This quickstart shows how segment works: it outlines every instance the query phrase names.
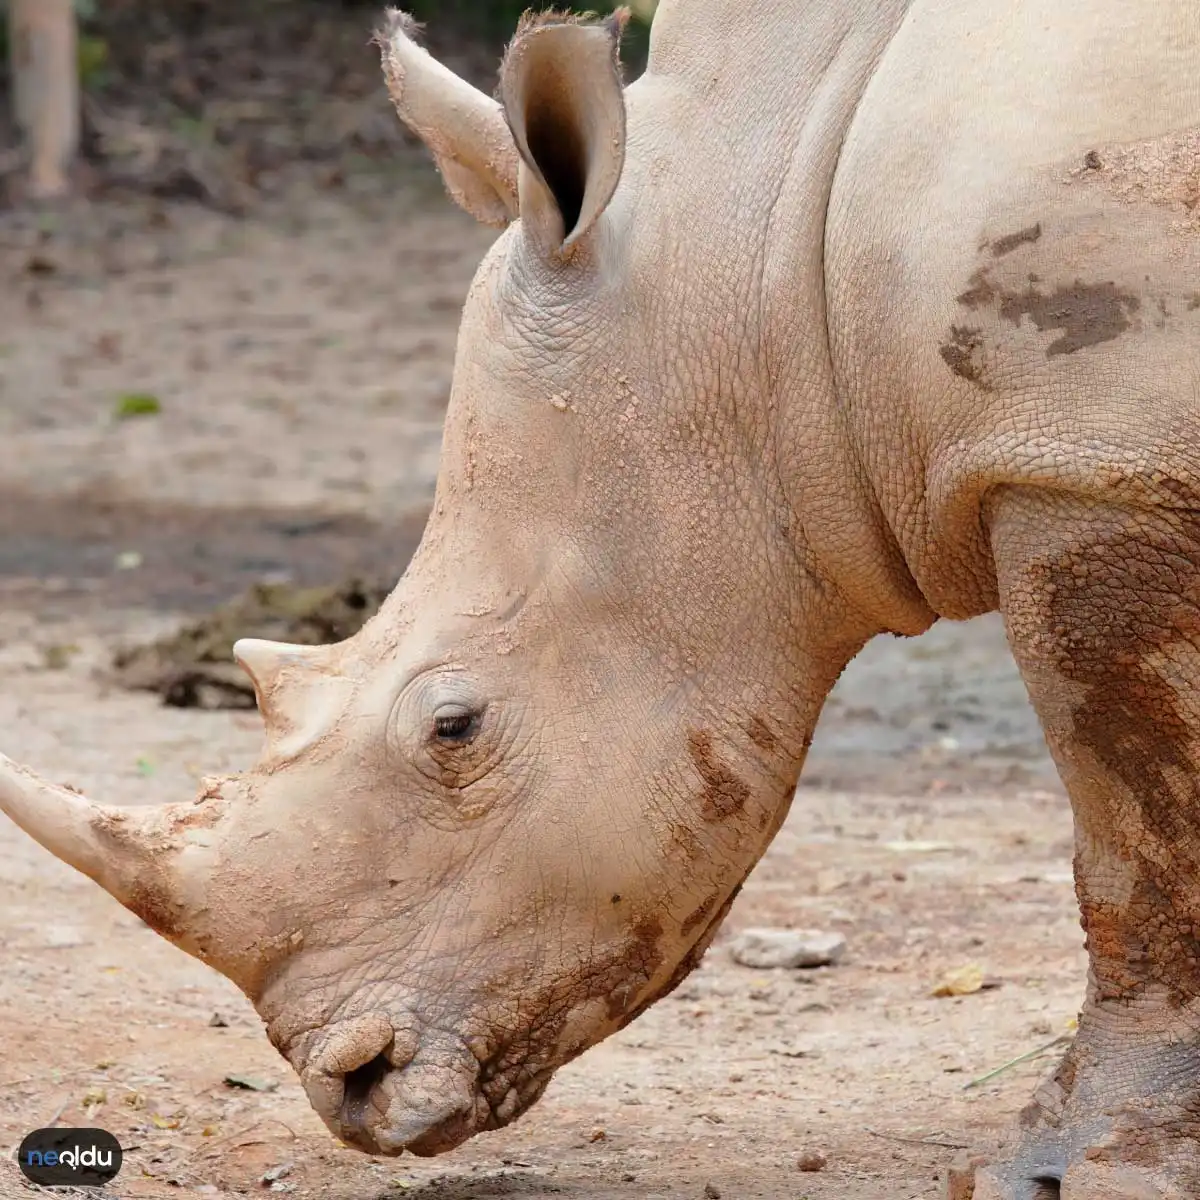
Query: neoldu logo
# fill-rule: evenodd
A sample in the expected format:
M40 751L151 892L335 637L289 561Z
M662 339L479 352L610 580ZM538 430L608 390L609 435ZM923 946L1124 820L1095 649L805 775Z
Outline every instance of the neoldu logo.
M25 1137L17 1152L18 1167L31 1183L43 1186L99 1187L111 1181L118 1173L122 1164L123 1152L115 1136L104 1129L44 1128L32 1132Z

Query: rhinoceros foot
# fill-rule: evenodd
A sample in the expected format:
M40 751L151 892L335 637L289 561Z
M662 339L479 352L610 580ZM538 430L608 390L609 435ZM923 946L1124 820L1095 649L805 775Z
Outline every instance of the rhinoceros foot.
M1100 1034L1086 1016L1079 1036L1022 1114L1019 1132L1009 1149L950 1170L945 1200L1191 1200L1200 1195L1200 1047L1193 1036L1183 1040L1161 1032L1154 1038L1116 1038L1110 1029Z
M970 1200L1185 1200L1185 1193L1168 1180L1158 1180L1158 1173L1144 1169L1110 1164L1083 1163L1070 1166L1061 1181L1050 1177L1029 1178L1021 1168L1003 1167L984 1168L976 1172L973 1191L968 1194Z

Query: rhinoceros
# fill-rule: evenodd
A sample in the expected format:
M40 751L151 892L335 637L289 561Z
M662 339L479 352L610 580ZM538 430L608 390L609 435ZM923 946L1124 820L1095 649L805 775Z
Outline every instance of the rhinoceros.
M1025 1113L1009 1148L978 1173L976 1199L1195 1197L1200 1191L1200 24L1192 0L798 0L663 0L643 77L624 87L617 51L624 18L526 17L508 47L493 100L434 61L395 13L379 39L398 114L427 144L455 201L501 228L465 299L434 505L418 552L380 613L349 641L318 648L241 641L235 654L253 680L267 736L262 759L243 775L207 780L195 801L154 810L102 806L3 760L0 806L43 845L102 885L155 929L241 986L332 1131L373 1154L438 1154L527 1110L557 1068L634 1018L692 969L788 810L818 712L837 675L868 639L998 610L1074 806L1077 889L1091 968L1077 1038Z

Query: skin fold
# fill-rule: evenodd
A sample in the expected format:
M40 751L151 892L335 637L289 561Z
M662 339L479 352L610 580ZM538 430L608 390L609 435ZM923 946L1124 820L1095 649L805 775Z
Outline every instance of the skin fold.
M0 759L0 808L168 937L242 986L331 1130L371 1153L439 1153L524 1112L562 1064L633 1019L690 971L786 814L823 699L850 658L876 633L911 634L998 608L1075 808L1077 885L1091 966L1078 1040L1027 1109L1008 1149L977 1174L975 1200L1163 1200L1200 1195L1198 795L1200 636L1197 403L1200 357L1200 26L1190 0L1135 6L1115 0L817 0L747 7L724 0L663 0L644 77L623 88L616 53L623 20L526 19L504 57L496 100L474 90L424 54L411 21L393 14L378 41L397 113L426 143L456 203L501 230L465 303L435 502L419 551L380 614L346 643L311 649L242 641L234 651L254 680L267 737L262 760L242 776L208 780L196 800L153 812L104 808Z

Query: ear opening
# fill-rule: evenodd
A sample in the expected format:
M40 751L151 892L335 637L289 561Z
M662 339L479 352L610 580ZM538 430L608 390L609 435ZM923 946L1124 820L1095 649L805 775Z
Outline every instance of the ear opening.
M521 162L518 174L519 208L522 227L543 252L561 252L569 250L593 229L615 192L624 164L626 116L619 61L619 41L629 13L623 8L601 23L591 24L553 14L525 17L501 64L500 98Z
M571 101L568 81L555 80L555 90L562 99L562 105L538 105L525 114L524 141L529 156L556 202L564 236L578 227L588 186L589 135L587 114L564 111Z

